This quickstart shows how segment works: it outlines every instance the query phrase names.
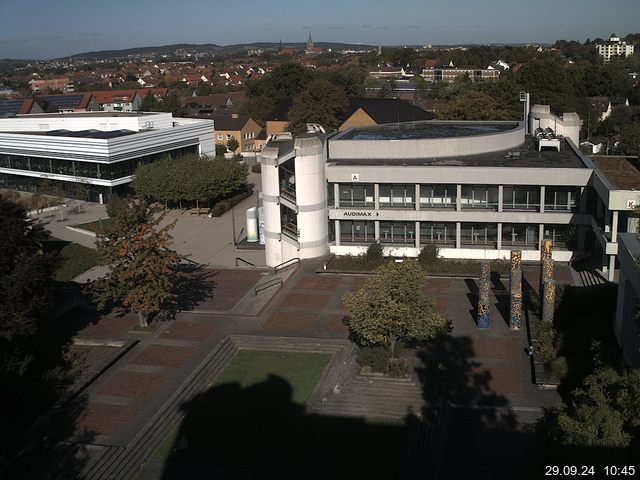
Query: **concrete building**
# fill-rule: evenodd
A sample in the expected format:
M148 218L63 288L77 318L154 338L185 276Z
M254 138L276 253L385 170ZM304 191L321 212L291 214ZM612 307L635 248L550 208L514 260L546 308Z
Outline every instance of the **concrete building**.
M213 120L215 124L215 143L226 147L228 142L233 138L238 141L238 148L236 152L256 151L256 147L255 140L262 130L262 127L250 117L243 115L233 114L229 115L214 115L207 117Z
M640 337L638 327L638 315L640 304L640 272L636 260L640 255L640 243L636 235L631 233L620 234L620 249L618 257L620 267L619 271L618 292L614 330L616 338L622 350L625 361L630 365L636 368L640 367Z
M169 113L127 113L88 112L82 113L21 115L0 120L0 187L35 192L42 191L44 185L72 196L79 185L86 189L87 196L93 201L107 201L112 192L125 190L132 179L135 168L140 164L149 163L166 156L175 157L185 153L215 154L214 127L212 120L175 118Z
M435 244L445 258L494 259L508 258L512 248L523 250L522 260L540 260L540 240L550 237L554 246L554 260L566 262L589 252L601 260L602 269L613 279L617 249L617 232L633 228L633 207L639 199L636 191L617 189L591 159L580 152L575 143L581 120L574 113L556 117L544 106L533 106L529 123L547 129L552 123L558 130L552 138L526 135L523 122L471 122L427 121L351 128L327 138L319 134L305 134L304 146L314 138L317 146L309 156L298 140L273 140L266 144L261 155L266 230L271 239L267 246L267 265L274 265L295 257L306 258L327 251L340 255L359 255L375 240L381 241L388 256L417 256L424 245ZM300 219L310 211L328 221L326 244L320 245L325 234L318 227ZM298 168L309 168L313 164L314 179L308 169L303 183L298 175ZM297 191L311 197L299 205ZM319 161L319 143L323 145L324 163Z
M603 62L608 63L612 56L626 56L633 55L634 51L634 45L628 44L620 39L616 34L612 34L608 40L601 44L597 44L598 54L603 57Z
M426 81L431 83L440 81L449 82L449 83L453 82L458 78L468 75L471 80L496 80L500 74L500 70L491 66L484 68L460 68L454 67L452 64L448 66L430 67L423 69L421 75Z

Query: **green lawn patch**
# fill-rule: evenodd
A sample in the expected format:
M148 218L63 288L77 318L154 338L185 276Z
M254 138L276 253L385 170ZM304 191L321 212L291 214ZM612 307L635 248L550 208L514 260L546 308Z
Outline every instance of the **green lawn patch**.
M110 217L106 219L102 219L81 224L73 225L74 229L75 228L86 230L97 233L99 229L107 226L111 221Z
M47 241L43 248L45 252L57 252L60 265L55 275L55 279L62 282L69 281L90 269L98 264L98 256L95 250L75 243L69 242L55 238L51 238L51 240Z
M222 478L345 478L398 478L406 446L407 430L404 425L385 423L370 423L360 418L332 417L305 413L305 405L328 363L331 356L326 354L240 350L233 361L214 381L208 389L183 406L186 416L176 432L172 432L156 452L153 462L164 464L163 478L205 478L213 472ZM378 461L361 461L366 458L374 458Z

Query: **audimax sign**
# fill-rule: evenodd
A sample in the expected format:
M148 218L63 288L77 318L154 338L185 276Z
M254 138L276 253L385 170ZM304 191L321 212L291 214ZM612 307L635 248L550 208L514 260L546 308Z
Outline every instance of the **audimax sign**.
M371 217L378 217L379 213L378 212L366 211L344 211L343 214L344 217L362 217L366 218Z

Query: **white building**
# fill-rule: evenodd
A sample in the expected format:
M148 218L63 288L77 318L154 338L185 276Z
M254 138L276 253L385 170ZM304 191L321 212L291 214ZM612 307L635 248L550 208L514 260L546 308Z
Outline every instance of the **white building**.
M612 56L629 56L634 54L634 45L621 41L619 37L614 34L612 34L609 40L601 44L597 44L598 54L603 57L604 62L608 63Z
M107 201L112 192L125 189L138 165L152 162L167 155L173 157L188 153L215 154L213 120L175 118L169 113L87 112L83 113L21 115L0 119L0 187L37 192L43 181L55 182L58 188L72 195L74 184L80 183L86 186L93 201Z
M617 250L617 232L628 231L635 225L634 207L640 199L638 192L624 184L616 187L590 158L581 153L574 142L581 122L575 113L556 117L544 106L533 106L529 119L535 129L545 129L542 136L525 135L524 122L471 122L429 121L352 128L329 137L310 133L297 138L276 139L268 142L258 158L262 164L263 200L265 219L267 265L273 266L294 258L318 257L330 252L339 255L360 255L374 240L382 243L386 255L415 257L426 244L436 245L444 258L492 259L509 258L511 249L522 249L524 261L539 260L541 239L550 237L554 246L553 259L566 262L588 252L601 259L602 270L613 279ZM640 191L640 172L636 172L638 187Z

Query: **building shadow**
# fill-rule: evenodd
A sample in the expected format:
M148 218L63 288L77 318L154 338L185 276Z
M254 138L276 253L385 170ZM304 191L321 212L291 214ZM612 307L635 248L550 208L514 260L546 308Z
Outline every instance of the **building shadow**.
M331 478L398 478L405 450L407 434L405 426L382 422L370 423L362 419L305 414L305 406L293 402L291 385L279 376L269 375L266 381L244 388L235 383L214 386L182 406L186 414L171 446L162 471L162 479L190 479L231 478L235 479L294 478L326 479Z
M473 279L469 278L465 278L464 281L467 287L468 291L466 295L470 306L469 315L473 323L477 325L477 312L479 293L479 287L477 281Z

